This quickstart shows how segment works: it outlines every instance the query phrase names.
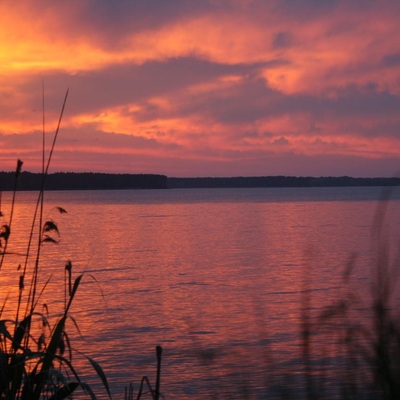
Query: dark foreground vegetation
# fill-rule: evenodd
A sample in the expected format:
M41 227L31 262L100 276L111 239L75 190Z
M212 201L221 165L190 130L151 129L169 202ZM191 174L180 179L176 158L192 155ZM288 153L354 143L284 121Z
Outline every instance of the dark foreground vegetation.
M78 323L69 312L83 280L88 278L85 274L75 275L71 260L65 264L63 281L57 283L59 292L64 294L64 300L54 309L43 303L44 294L48 292L48 285L51 279L42 267L42 251L44 246L58 244L60 235L56 221L52 219L45 219L43 214L44 204L44 192L50 164L68 94L67 90L59 119L47 161L45 157L45 149L43 144L43 158L42 173L37 175L38 180L38 195L36 205L31 217L32 221L29 237L24 251L20 253L9 252L9 244L19 232L14 232L13 217L17 207L16 196L19 182L24 175L22 168L23 162L18 160L16 169L12 176L11 189L13 193L9 210L3 210L0 200L0 279L5 279L5 271L9 277L14 271L15 285L9 282L1 287L7 291L0 291L0 398L8 400L58 400L69 399L76 395L90 399L96 399L96 394L91 385L82 378L76 360L77 356L86 361L96 374L106 396L111 399L111 394L106 375L101 367L92 357L74 349L72 332L80 333ZM142 378L137 397L138 400L145 394L156 400L160 397L160 379L161 347L157 346L158 375L154 390L146 376ZM133 388L131 384L124 395L128 399L133 398ZM61 207L54 207L58 215L68 212ZM15 262L15 256L19 257L20 262Z
M73 348L70 341L69 328L74 322L70 309L84 275L73 276L72 263L68 262L65 267L64 282L60 283L60 291L64 291L64 301L58 310L50 310L43 302L42 297L51 278L47 277L45 283L39 283L43 272L41 268L42 249L46 244L57 245L59 238L59 232L56 222L52 219L43 219L44 195L44 186L69 91L67 91L64 100L53 143L46 162L44 145L41 180L35 209L33 213L30 233L25 250L20 256L22 261L16 265L8 259L14 255L9 250L9 244L14 238L13 218L16 207L17 184L21 174L23 162L18 160L14 176L13 193L10 209L6 211L0 210L0 279L7 268L15 271L15 295L9 300L10 293L1 292L0 309L0 399L15 399L38 400L42 399L61 400L69 397L79 388L88 396L95 398L91 386L82 380L72 361ZM99 364L89 356L84 356L96 372L110 399L111 395L106 378ZM57 210L61 215L67 211L57 206Z
M38 400L42 399L61 400L72 397L75 393L86 398L97 399L91 383L86 382L81 376L75 360L77 355L93 368L108 398L112 398L106 375L100 365L90 356L74 349L71 329L79 334L78 322L70 315L70 310L83 279L96 278L82 274L74 276L72 262L68 261L65 266L64 280L59 283L59 292L64 293L64 300L58 309L50 309L42 299L52 278L41 268L43 247L58 245L60 234L55 219L43 219L43 188L47 173L42 174L42 180L35 208L32 215L32 224L25 252L17 254L9 251L9 243L15 235L13 228L13 215L17 208L16 197L18 182L21 175L22 161L18 160L16 172L14 174L14 185L11 205L9 210L3 211L0 200L0 280L6 269L7 275L14 270L15 282L15 291L7 287L7 293L0 291L0 399ZM136 399L140 399L143 394L148 394L155 400L159 400L160 384L161 347L157 346L157 378L154 390L146 376L142 378ZM133 385L130 385L125 394L125 399L133 399ZM58 215L68 213L63 207L54 207ZM21 263L10 262L9 258L14 261L16 254L20 257Z

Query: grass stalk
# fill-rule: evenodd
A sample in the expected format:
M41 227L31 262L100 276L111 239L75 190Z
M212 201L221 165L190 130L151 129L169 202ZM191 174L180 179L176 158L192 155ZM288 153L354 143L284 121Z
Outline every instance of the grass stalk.
M70 397L75 390L79 387L92 398L96 398L89 385L81 380L71 361L72 357L72 349L69 337L66 331L66 321L71 318L76 326L75 320L69 314L83 276L79 275L72 284L72 264L69 262L68 279L64 282L65 292L64 309L61 316L51 329L47 305L43 306L43 312L37 311L40 299L46 289L51 277L39 288L39 277L42 245L47 242L56 243L53 234L59 235L58 228L53 220L43 222L44 196L45 183L61 124L69 91L66 91L57 126L47 160L45 162L45 137L44 92L43 88L43 122L42 177L40 188L34 211L22 270L19 276L18 285L17 307L13 319L0 319L0 398L11 400L16 399L46 399L61 400ZM21 171L22 161L18 160L11 204L11 210L8 224L2 224L0 236L1 248L0 269L4 264L16 200L17 182ZM111 396L106 377L100 366L92 358L87 357L103 384L109 397ZM28 266L31 259L31 251L37 225L38 227L38 239L33 262L33 267L28 280ZM37 318L42 324L42 330L38 333L32 329L32 324ZM7 304L7 297L1 306L0 317L2 316ZM26 283L29 289L26 298L24 294ZM66 211L58 208L61 213Z

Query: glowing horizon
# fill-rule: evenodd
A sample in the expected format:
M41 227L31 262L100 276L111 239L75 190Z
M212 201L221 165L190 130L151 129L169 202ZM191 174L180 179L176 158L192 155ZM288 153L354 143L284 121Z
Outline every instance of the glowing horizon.
M44 80L47 142L51 142L65 90L71 89L50 172L160 173L170 176L255 176L268 175L395 176L400 168L400 39L397 34L400 3L390 0L377 3L305 0L294 4L284 0L273 2L254 0L187 2L182 0L145 2L111 3L104 0L83 2L75 1L55 5L41 0L34 3L0 3L0 77L2 84L0 88L0 170L13 170L17 158L24 160L24 170L35 172L41 170L42 116L42 84Z

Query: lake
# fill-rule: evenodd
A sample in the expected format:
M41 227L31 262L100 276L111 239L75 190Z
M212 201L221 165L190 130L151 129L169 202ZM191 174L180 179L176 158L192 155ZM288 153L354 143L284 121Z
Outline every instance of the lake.
M387 244L389 257L393 257L400 238L400 188L391 188L387 201L379 201L385 190L377 187L350 187L346 188L292 188L192 189L104 191L61 191L45 193L44 219L56 221L60 234L60 244L45 243L41 264L41 286L53 276L41 299L51 312L63 306L65 263L71 259L74 276L85 274L71 311L81 331L79 335L72 322L67 325L73 346L92 357L101 364L109 380L113 397L123 398L124 388L133 381L136 394L142 376L147 375L153 385L155 379L156 363L155 346L163 347L161 391L167 399L242 399L284 398L298 391L302 375L300 330L305 319L319 314L327 306L345 297L349 290L364 300L368 298L374 278L374 264L380 253L377 244ZM9 252L21 253L25 252L37 193L20 191L17 195ZM8 295L10 305L16 298L18 279L17 268L24 258L15 254L8 257L1 273L1 305ZM324 331L324 339L315 339L316 353L320 350L332 360L332 369L337 366L338 358L336 331ZM102 399L106 395L79 355L76 362ZM8 221L11 193L2 194L3 220ZM60 215L54 207L63 207L69 213ZM345 283L346 270L352 277Z

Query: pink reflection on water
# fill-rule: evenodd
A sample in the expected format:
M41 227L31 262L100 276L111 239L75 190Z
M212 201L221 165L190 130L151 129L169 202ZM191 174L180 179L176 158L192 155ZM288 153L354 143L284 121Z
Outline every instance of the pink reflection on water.
M118 397L129 382L138 383L144 374L155 380L155 345L163 345L162 390L167 397L190 398L205 398L219 395L242 399L247 391L250 398L262 395L271 382L290 391L298 385L297 376L301 371L299 360L301 353L300 339L301 311L306 281L311 298L310 315L315 316L327 305L342 297L348 289L340 278L352 252L358 253L354 275L354 289L361 292L370 279L369 268L371 252L370 235L375 203L363 201L302 201L270 202L257 201L153 203L120 202L115 192L116 200L102 201L99 193L100 200L83 202L68 198L64 204L63 194L49 194L46 211L50 215L54 206L63 206L69 214L57 217L62 239L58 246L45 246L41 267L43 271L42 284L52 274L52 279L42 299L53 310L62 309L64 269L66 260L72 260L74 274L86 273L70 313L78 322L82 337L75 335L73 324L69 324L75 346L100 362L109 377L113 392ZM335 356L339 353L338 339L329 330L314 339L317 354ZM16 282L15 267L18 261L10 258L9 273L2 271L2 297ZM27 200L21 207L15 223L24 226L29 219L31 204ZM100 388L83 359L77 358L78 365L95 385ZM15 248L23 249L25 234Z

